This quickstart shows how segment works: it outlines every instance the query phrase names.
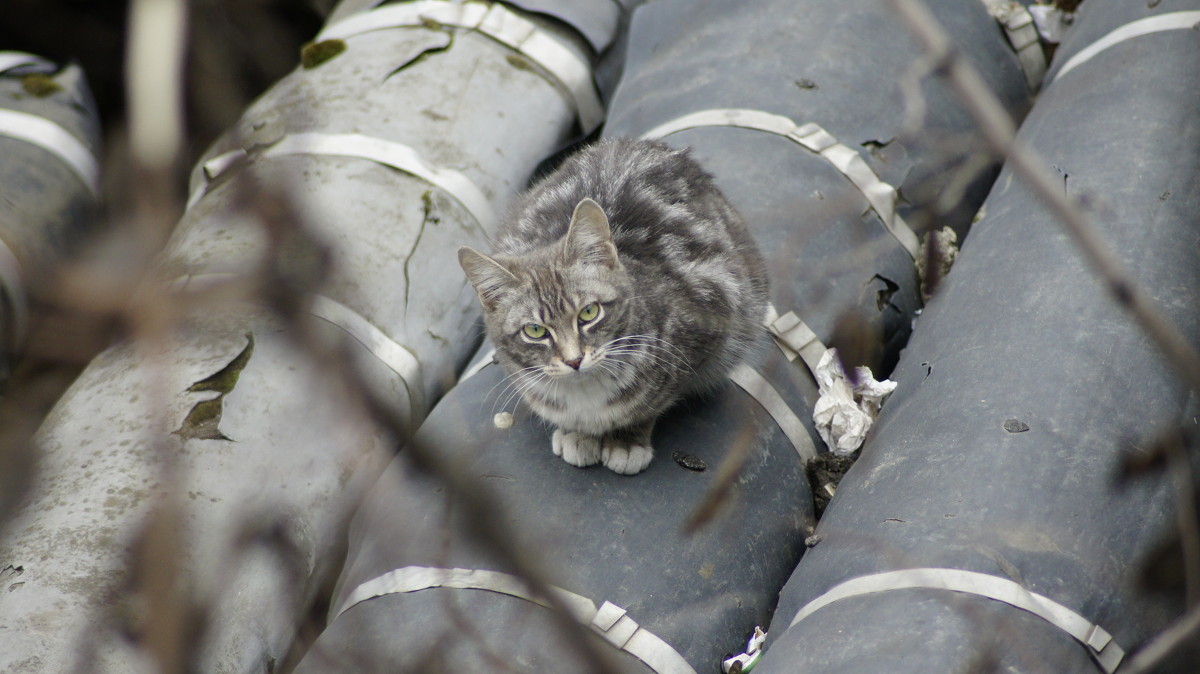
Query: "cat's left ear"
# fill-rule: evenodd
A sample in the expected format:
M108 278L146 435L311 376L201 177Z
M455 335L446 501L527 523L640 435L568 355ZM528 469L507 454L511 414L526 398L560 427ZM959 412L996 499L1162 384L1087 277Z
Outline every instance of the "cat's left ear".
M566 249L571 258L587 263L601 264L610 269L618 267L617 251L613 243L608 220L603 210L598 203L588 197L577 203L566 236Z

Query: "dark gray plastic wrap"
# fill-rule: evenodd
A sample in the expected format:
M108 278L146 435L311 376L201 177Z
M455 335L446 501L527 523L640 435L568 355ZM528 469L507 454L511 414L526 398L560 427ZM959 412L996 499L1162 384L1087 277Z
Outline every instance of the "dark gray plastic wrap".
M921 318L893 378L899 382L859 460L843 480L818 529L821 542L806 554L782 594L766 655L755 674L792 672L1105 671L1099 664L1139 645L1181 613L1179 601L1145 591L1138 576L1151 549L1176 526L1174 488L1160 473L1117 484L1122 458L1183 423L1195 430L1195 415L1185 415L1188 388L1142 330L1116 302L1059 224L1022 181L1007 170L1001 174L946 284ZM1195 176L1200 147L1200 89L1180 86L1193 72L1200 50L1193 30L1156 33L1116 44L1056 80L1061 64L1129 20L1176 11L1186 4L1088 0L1055 58L1049 81L1019 135L1061 174L1062 189L1084 201L1104 240L1193 346L1200 346L1200 249L1195 244L1200 192ZM1044 596L1112 635L1108 650L1097 654L1046 620L1006 603L965 593L928 589L895 590L841 599L787 628L800 609L844 581L872 574L925 566L986 573ZM1155 671L1196 671L1184 658Z

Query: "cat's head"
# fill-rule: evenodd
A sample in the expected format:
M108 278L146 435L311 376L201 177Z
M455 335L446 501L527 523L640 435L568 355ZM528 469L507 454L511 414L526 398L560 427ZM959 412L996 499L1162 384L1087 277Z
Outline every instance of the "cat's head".
M614 350L613 340L628 334L627 325L632 284L613 243L607 218L598 203L586 198L576 206L567 233L558 242L519 256L488 256L466 246L458 251L459 261L483 306L488 333L507 367L515 369L527 368L552 377L574 377L600 374L606 354Z

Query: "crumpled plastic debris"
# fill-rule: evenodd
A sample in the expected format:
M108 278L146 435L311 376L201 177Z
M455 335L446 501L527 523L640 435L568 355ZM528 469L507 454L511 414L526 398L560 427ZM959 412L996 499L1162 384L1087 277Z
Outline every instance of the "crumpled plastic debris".
M1059 44L1074 21L1074 13L1064 12L1060 9L1051 5L1031 5L1027 8L1033 18L1040 37L1045 42L1051 44Z
M728 674L745 674L750 672L762 657L763 652L762 647L765 643L766 633L761 627L756 626L753 634L747 643L747 647L744 653L730 657L722 662L722 671Z
M860 448L876 418L885 398L895 390L897 384L890 380L876 381L869 367L861 366L855 367L856 381L852 382L846 374L834 348L830 348L820 359L815 374L819 391L819 397L814 407L813 418L816 429L832 452L845 457Z

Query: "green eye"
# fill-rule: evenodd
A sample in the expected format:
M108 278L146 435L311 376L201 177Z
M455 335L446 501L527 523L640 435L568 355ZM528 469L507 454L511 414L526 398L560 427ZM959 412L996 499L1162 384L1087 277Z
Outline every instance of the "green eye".
M584 307L578 314L579 321L586 323L596 319L600 312L600 307L598 303L593 302Z
M524 334L530 338L535 339L540 339L546 336L547 330L544 326L534 323L528 323L523 328Z

